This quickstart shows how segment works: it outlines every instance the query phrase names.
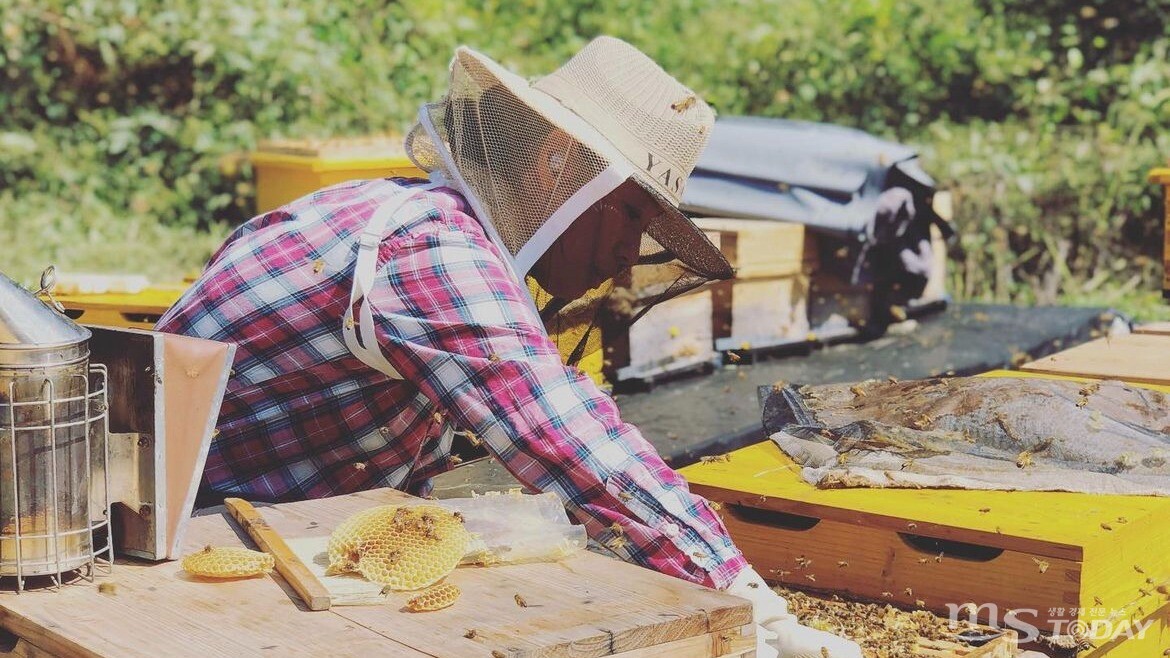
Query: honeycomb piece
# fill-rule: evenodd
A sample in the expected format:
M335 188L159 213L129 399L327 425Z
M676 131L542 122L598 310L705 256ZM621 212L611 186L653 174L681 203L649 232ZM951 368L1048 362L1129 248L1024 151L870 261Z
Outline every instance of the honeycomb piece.
M212 578L235 578L261 575L271 572L276 564L272 555L239 547L213 547L209 545L202 550L184 557L181 564L186 571L194 575Z
M438 610L450 606L457 600L461 593L457 586L451 583L443 583L428 588L407 601L406 608L411 611L417 612Z
M369 509L356 513L344 521L333 531L328 545L329 567L326 573L330 575L356 572L371 581L395 590L416 590L432 585L448 575L460 561L471 537L463 526L462 517L438 506L430 505L399 506L389 505Z

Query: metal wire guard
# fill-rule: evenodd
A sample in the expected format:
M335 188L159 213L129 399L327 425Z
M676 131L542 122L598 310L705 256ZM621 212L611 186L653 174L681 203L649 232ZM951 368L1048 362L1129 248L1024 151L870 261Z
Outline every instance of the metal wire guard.
M57 398L57 385L52 378L42 375L44 396L33 399L21 399L17 385L35 381L38 375L29 374L9 382L7 402L0 399L0 448L9 467L0 476L0 505L14 513L13 518L4 518L0 533L0 576L15 577L17 591L24 591L26 577L47 575L55 587L61 586L64 574L74 573L92 582L100 565L111 572L113 557L110 521L107 374L104 364L92 364L87 375L72 375L81 394ZM59 472L59 463L75 466L77 436L85 446L81 472ZM37 532L36 518L27 518L21 511L33 510L46 519L44 531ZM62 514L76 522L78 508L84 516L82 523L62 523ZM37 492L38 483L48 484L48 491ZM36 470L48 466L48 477ZM66 410L65 418L58 418L61 407ZM94 476L102 478L95 487ZM95 515L95 502L101 505ZM76 413L83 405L84 413ZM30 525L34 532L25 532Z

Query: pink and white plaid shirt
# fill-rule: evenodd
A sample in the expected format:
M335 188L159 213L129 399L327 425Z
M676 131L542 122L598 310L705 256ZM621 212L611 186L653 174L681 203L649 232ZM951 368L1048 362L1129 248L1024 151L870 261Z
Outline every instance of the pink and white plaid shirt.
M380 244L376 282L369 296L380 350L405 380L392 380L353 357L343 342L341 321L349 301L357 241L371 213L401 187L421 185L422 181L373 180L348 182L325 189L253 219L235 231L213 257L202 277L160 321L157 329L237 344L238 350L204 475L206 487L218 493L269 501L328 496L383 486L425 493L431 476L450 469L453 427L474 433L520 482L537 491L556 491L590 536L630 560L662 572L715 587L725 588L746 564L717 515L662 459L636 428L621 421L615 402L578 370L566 366L531 305L526 287L510 275L501 255L458 194L447 188L419 192L396 213Z

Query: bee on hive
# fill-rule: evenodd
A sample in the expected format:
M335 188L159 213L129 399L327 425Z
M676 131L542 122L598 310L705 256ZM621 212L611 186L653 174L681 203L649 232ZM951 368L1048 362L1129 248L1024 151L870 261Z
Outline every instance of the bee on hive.
M470 535L463 526L462 518L443 508L432 505L402 506L388 505L371 508L354 514L340 524L331 535L328 547L329 567L326 574L332 575L355 572L369 580L396 590L415 590L434 584L449 574L463 557Z
M239 547L213 547L209 545L202 550L184 557L181 564L184 570L196 576L212 578L234 578L255 576L270 573L276 564L272 555Z

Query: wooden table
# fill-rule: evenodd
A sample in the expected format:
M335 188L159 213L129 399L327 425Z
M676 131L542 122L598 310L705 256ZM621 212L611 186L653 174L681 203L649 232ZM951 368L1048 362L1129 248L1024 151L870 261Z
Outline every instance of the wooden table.
M464 592L454 606L441 611L415 614L401 609L409 595L394 593L388 605L339 607L323 612L308 612L279 576L223 582L200 582L185 575L178 563L120 562L103 582L105 593L89 582L69 585L59 590L0 594L0 626L19 637L11 656L97 657L354 656L509 658L556 656L646 658L657 656L688 658L755 655L750 603L731 596L592 553L584 552L558 563L458 568L448 579ZM374 505L403 501L407 495L383 489L346 496L259 508L268 523L285 537L327 535L333 526L354 511ZM193 518L186 543L188 552L206 545L251 545L225 513ZM519 607L513 597L520 593L529 607Z

